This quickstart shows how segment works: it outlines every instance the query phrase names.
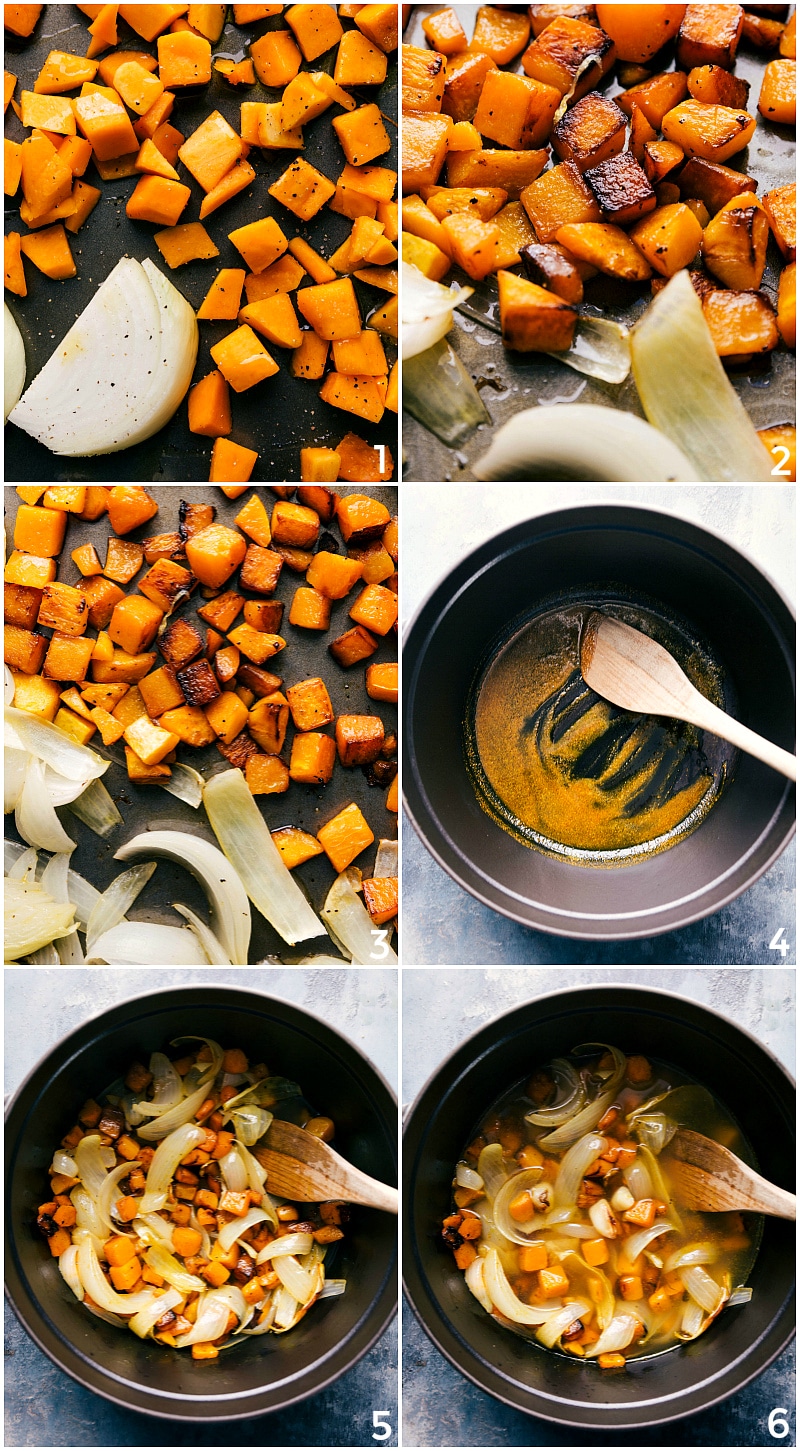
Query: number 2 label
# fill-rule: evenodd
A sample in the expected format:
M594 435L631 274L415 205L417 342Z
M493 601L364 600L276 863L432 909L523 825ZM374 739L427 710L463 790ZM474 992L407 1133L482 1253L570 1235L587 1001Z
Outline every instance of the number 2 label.
M791 478L791 470L786 466L790 458L790 451L785 445L775 445L771 450L772 455L778 457L778 461L771 471L771 475L776 477Z

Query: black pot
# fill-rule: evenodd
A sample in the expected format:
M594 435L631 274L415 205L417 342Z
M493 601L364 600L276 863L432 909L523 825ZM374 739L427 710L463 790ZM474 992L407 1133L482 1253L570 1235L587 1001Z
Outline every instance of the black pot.
M348 1280L345 1295L318 1303L288 1335L258 1337L208 1363L133 1336L89 1314L71 1294L35 1225L36 1209L46 1196L51 1155L87 1097L117 1079L121 1067L182 1035L203 1034L243 1048L252 1061L266 1061L273 1072L295 1079L314 1108L335 1119L337 1148L353 1164L385 1182L396 1183L397 1112L393 1093L375 1068L339 1033L307 1011L250 990L218 986L194 986L161 991L119 1005L75 1030L47 1054L22 1085L8 1107L6 1133L6 1290L18 1318L38 1345L58 1366L87 1388L128 1409L191 1422L236 1420L280 1409L319 1391L354 1365L388 1327L396 1308L396 1224L392 1215L356 1207L336 1264L336 1275Z
M707 1086L736 1118L757 1154L759 1171L773 1183L792 1189L795 1175L795 1097L792 1079L770 1053L738 1026L706 1008L666 992L612 985L573 989L536 999L489 1023L456 1050L425 1085L409 1113L404 1139L404 1277L407 1294L426 1332L454 1366L478 1386L513 1407L566 1425L605 1431L643 1428L699 1412L733 1394L762 1372L789 1342L794 1331L795 1229L789 1222L769 1218L749 1281L754 1291L750 1304L722 1313L698 1340L648 1359L629 1361L624 1374L604 1375L594 1366L532 1346L497 1324L473 1298L440 1236L442 1217L449 1212L454 1167L477 1122L502 1091L543 1063L585 1041L602 1041L666 1061Z
M480 807L466 769L461 741L469 691L482 655L514 618L535 613L539 602L585 589L615 589L659 602L665 612L685 620L722 663L736 716L753 730L792 751L795 731L794 616L785 598L751 561L717 536L689 522L645 508L605 505L569 509L531 519L493 538L465 558L430 594L407 631L404 653L405 740L404 787L406 810L428 850L459 884L485 904L527 926L568 937L602 940L648 937L684 926L716 911L755 882L787 846L795 827L795 794L790 782L753 758L742 756L722 796L695 831L660 853L608 868L581 865L528 847L500 827Z

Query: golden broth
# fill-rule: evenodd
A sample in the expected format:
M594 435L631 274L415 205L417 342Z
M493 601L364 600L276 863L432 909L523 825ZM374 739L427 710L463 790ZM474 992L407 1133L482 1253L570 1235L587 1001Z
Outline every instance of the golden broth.
M496 646L473 694L466 729L466 761L481 805L498 823L525 843L584 862L610 862L662 850L698 825L720 794L734 755L732 748L684 723L626 712L604 701L585 685L580 674L580 641L587 617L599 607L659 640L677 659L698 689L717 705L724 706L721 671L709 652L671 622L626 602L565 603L534 616Z
M564 1338L545 1348L590 1360L606 1325L617 1316L634 1316L641 1332L619 1352L624 1359L661 1352L695 1336L683 1332L686 1313L697 1311L678 1271L669 1271L669 1260L688 1246L700 1247L700 1266L726 1294L747 1283L761 1237L762 1216L689 1212L673 1201L669 1167L669 1144L653 1157L636 1136L641 1133L630 1117L640 1106L676 1087L693 1090L683 1102L681 1123L723 1144L752 1166L755 1158L736 1123L718 1101L679 1071L648 1058L619 1056L625 1072L598 1126L586 1132L606 1139L602 1155L587 1167L566 1218L558 1219L558 1173L573 1145L556 1148L543 1143L555 1128L533 1125L526 1116L547 1108L556 1065L549 1065L501 1095L478 1124L460 1162L462 1180L466 1169L487 1174L481 1190L454 1183L454 1209L444 1222L443 1237L455 1253L459 1268L469 1272L471 1261L495 1251L512 1293L525 1306L557 1309L583 1297L587 1310L573 1318ZM590 1096L602 1093L600 1044L567 1060L583 1079ZM659 1222L673 1226L658 1234L632 1261L624 1249L643 1228L656 1228ZM492 1312L506 1327L530 1340L541 1341L536 1327L513 1322L493 1301ZM549 1196L549 1205L540 1201L515 1217L514 1210L526 1193ZM609 1211L611 1236L597 1229L600 1200ZM505 1194L488 1174L510 1181ZM642 1082L642 1064L652 1071ZM504 1237L509 1225L517 1241Z

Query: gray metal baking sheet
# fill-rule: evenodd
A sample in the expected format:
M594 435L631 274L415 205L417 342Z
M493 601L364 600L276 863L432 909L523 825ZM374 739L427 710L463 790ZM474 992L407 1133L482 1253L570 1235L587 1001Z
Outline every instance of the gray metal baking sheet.
M474 481L473 465L487 452L493 431L523 409L566 402L579 402L617 408L645 417L631 376L619 387L588 378L556 360L540 354L516 355L511 363L496 333L457 312L449 339L470 376L475 380L492 421L479 427L466 442L451 450L405 411L403 417L404 478L413 481ZM795 144L793 128L766 124L756 110L766 58L742 44L737 52L735 74L751 83L748 110L759 119L749 147L725 163L756 178L760 195L795 178ZM796 357L781 341L764 366L728 373L757 429L795 420ZM585 285L584 311L632 326L644 313L651 297L649 282L638 287L600 275ZM421 21L442 7L438 5L416 5L404 34L405 43L428 47ZM763 287L775 304L782 259L774 240L770 240ZM477 5L454 5L468 38L473 34ZM612 70L612 80L603 93L612 98L623 90ZM472 279L455 267L444 280L455 278L469 286ZM496 283L490 278L484 286L496 295ZM520 70L518 57L506 70Z
M129 220L124 209L139 177L104 183L91 163L84 179L101 190L101 199L70 244L79 274L73 279L53 282L26 260L27 298L6 292L5 297L24 337L29 383L123 255L152 260L197 310L219 269L244 265L227 234L265 215L273 214L290 237L301 236L326 258L348 237L351 221L325 208L305 224L268 195L268 190L297 153L335 182L346 161L330 121L344 111L335 105L304 129L304 151L249 152L257 176L253 184L205 219L204 226L219 249L219 257L170 269L153 241L157 225ZM280 373L242 393L231 392L232 440L259 452L254 481L298 481L300 447L318 444L332 446L351 430L375 445L385 444L398 462L398 418L389 410L376 425L322 402L318 383L291 377L288 350L275 348ZM189 432L185 399L169 423L150 439L120 452L92 458L59 458L12 423L5 428L5 480L12 482L189 482L208 480L212 440ZM15 99L32 85L51 48L86 55L89 19L73 5L46 5L30 42L5 34L5 67L18 77ZM282 92L261 86L231 86L212 68L212 80L196 94L178 92L170 122L187 137L217 108L238 132L242 101L279 101ZM387 120L393 149L375 163L397 169L397 52L392 53L384 86L352 91L360 104L376 101ZM270 29L287 28L282 15L242 28L234 26L228 6L228 20L211 56L245 57L248 43ZM234 329L231 322L201 321L199 348L193 384L215 367L208 350ZM387 293L353 279L363 318L386 301ZM180 222L197 221L203 191L179 162L181 180L191 185L192 196ZM118 49L157 52L120 20ZM19 219L20 193L5 200L5 231L28 231ZM27 134L9 105L5 135L18 142ZM336 53L330 51L302 68L332 72ZM388 360L395 356L393 339L385 339Z
M284 678L284 687L319 675L327 685L335 713L380 715L387 736L397 730L397 706L371 699L365 691L365 665L396 659L396 635L390 631L369 661L344 670L328 651L328 643L353 625L348 615L358 589L333 604L330 629L322 633L289 625L288 612L295 590L306 582L284 564L274 595L263 597L244 589L247 598L276 598L286 604L281 632L288 646L264 667ZM136 786L128 780L121 744L103 749L98 736L89 743L115 759L102 778L124 820L107 839L98 836L66 810L61 815L77 845L70 865L101 891L128 865L114 860L114 852L137 834L151 830L181 830L217 844L202 805L196 810L157 786ZM271 831L292 824L313 834L353 800L360 807L377 840L355 862L366 877L372 873L378 840L397 836L397 815L386 810L386 787L371 787L360 768L343 768L337 759L331 781L320 789L291 782L286 793L255 798ZM180 901L208 920L208 903L202 888L187 870L159 857L157 869L128 915L131 919L184 925L171 904ZM157 516L124 538L138 542L153 534L177 530L180 501L214 504L217 522L231 525L249 495L229 501L217 486L194 487L163 486L148 490L160 506ZM269 956L289 962L312 952L338 955L327 935L291 949L253 906L250 960L255 963ZM70 556L73 549L85 542L94 544L101 560L105 562L107 540L112 533L107 515L89 524L70 514L58 570L58 581L76 585L81 577ZM337 874L324 853L292 870L318 913ZM181 744L177 759L205 774L228 767L215 745L198 750ZM397 507L397 488L390 486L359 486L356 491L377 498L395 515ZM11 542L19 499L14 488L5 487L6 533ZM175 613L207 627L196 619L196 608L204 602L197 589L190 600ZM276 497L269 488L256 489L270 514ZM13 814L5 818L5 837L18 841ZM291 721L282 757L287 761L294 732ZM335 520L326 529L338 540L340 552L345 552ZM132 592L149 567L146 563L125 591ZM237 573L225 588L236 588Z

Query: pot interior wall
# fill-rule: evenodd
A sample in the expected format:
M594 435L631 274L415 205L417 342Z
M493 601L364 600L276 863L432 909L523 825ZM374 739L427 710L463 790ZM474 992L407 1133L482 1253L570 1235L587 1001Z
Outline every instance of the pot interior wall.
M87 1313L68 1290L35 1227L36 1206L46 1197L47 1171L54 1147L73 1123L84 1100L113 1082L130 1062L165 1048L175 1038L192 1034L213 1036L225 1046L241 1046L252 1062L266 1062L271 1071L296 1080L313 1108L334 1118L337 1148L354 1164L386 1182L395 1182L395 1111L389 1092L361 1056L334 1032L291 1006L241 992L239 1006L225 990L192 989L163 994L120 1007L76 1032L40 1067L15 1105L7 1131L12 1146L7 1215L11 1222L15 1266L30 1304L22 1309L44 1323L59 1343L77 1353L90 1385L99 1366L125 1397L125 1386L146 1387L151 1396L164 1398L164 1414L179 1414L186 1401L218 1402L248 1397L268 1385L275 1396L283 1385L291 1400L293 1383L342 1350L388 1284L395 1256L396 1228L391 1216L356 1207L336 1264L336 1275L347 1279L346 1295L319 1303L289 1335L259 1337L220 1356L209 1374L209 1364L127 1334Z
M733 781L697 829L665 852L615 867L590 867L556 859L524 845L495 823L479 806L464 764L461 740L468 691L483 653L515 617L535 613L537 602L583 589L615 589L655 601L665 612L685 619L722 662L733 713L747 725L786 748L793 749L795 717L791 614L772 587L743 557L695 527L638 509L606 508L570 510L516 527L470 556L431 597L412 629L404 663L408 703L406 791L412 816L440 860L470 890L520 920L556 931L599 936L648 935L713 909L751 879L755 863L766 862L794 821L794 793L783 778L751 757L739 757Z
M406 1132L407 1212L412 1219L410 1289L419 1314L436 1340L481 1385L524 1409L558 1419L601 1427L605 1415L618 1415L617 1424L641 1424L695 1411L735 1389L736 1374L745 1379L762 1367L752 1365L783 1316L785 1334L790 1333L794 1318L789 1308L794 1280L794 1228L782 1220L769 1220L750 1280L754 1293L750 1304L722 1314L699 1340L655 1357L629 1362L624 1375L602 1376L597 1369L528 1344L496 1324L475 1301L440 1238L441 1218L450 1211L453 1168L480 1117L506 1087L582 1041L602 1041L662 1059L701 1081L735 1115L754 1149L763 1175L786 1188L794 1185L794 1095L790 1081L768 1055L723 1020L688 1003L644 991L602 988L567 993L519 1008L463 1044L422 1093Z

